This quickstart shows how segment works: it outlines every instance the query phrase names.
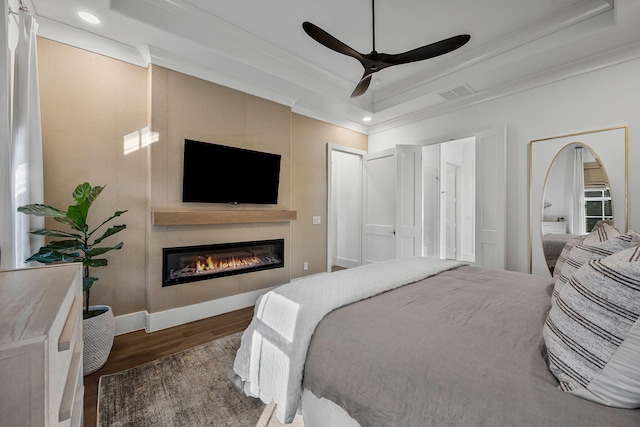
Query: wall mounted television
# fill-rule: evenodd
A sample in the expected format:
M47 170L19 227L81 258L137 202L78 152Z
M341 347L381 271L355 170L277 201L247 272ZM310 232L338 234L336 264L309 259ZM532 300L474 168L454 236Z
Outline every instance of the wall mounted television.
M280 172L281 155L185 139L184 150L183 187L182 202L246 204L277 204Z

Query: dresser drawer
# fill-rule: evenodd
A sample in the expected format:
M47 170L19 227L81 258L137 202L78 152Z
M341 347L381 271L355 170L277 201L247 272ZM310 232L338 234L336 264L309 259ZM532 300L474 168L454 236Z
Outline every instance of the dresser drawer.
M78 426L82 424L83 385L82 368L82 272L80 263L58 265L7 271L0 271L0 368L0 384L10 384L10 387L0 387L0 426L5 427Z
M71 415L71 408L73 403L78 375L78 365L81 372L82 364L82 297L74 292L69 292L52 326L50 340L48 344L49 358L49 419L52 426L60 422L69 422Z
M73 424L72 420L78 411L82 412L82 408L77 406L78 396L79 390L83 389L82 382L83 342L75 342L74 350L63 390L58 413L59 426L68 426Z

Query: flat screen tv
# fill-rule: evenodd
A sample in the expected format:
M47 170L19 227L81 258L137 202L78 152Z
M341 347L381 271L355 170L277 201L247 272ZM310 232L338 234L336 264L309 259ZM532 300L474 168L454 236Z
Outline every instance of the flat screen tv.
M262 152L185 139L184 150L183 188L182 198L183 202L246 204L277 204L280 171L281 155Z

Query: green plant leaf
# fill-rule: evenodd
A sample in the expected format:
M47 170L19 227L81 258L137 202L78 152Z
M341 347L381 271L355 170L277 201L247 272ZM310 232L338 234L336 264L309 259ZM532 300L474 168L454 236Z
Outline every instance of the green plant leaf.
M70 221L72 221L72 228L85 232L85 228L88 211L90 206L85 203L81 204L75 205L69 205L67 212L67 216Z
M83 262L84 258L78 252L74 252L68 253L68 249L63 249L62 251L50 249L47 247L42 247L38 252L27 259L26 262L35 261L48 264L58 262Z
M123 244L123 242L121 242L117 245L112 247L106 247L92 248L89 250L85 251L85 256L90 257L96 256L108 252L112 250L117 250L122 248Z
M89 183L86 182L77 186L73 193L73 197L76 201L76 205L71 205L68 207L67 216L74 223L77 228L85 233L88 228L86 223L89 210L93 202L101 192L104 187L98 186L92 188Z
M108 222L118 217L127 212L127 210L123 210L125 211L116 211L111 217L104 221L97 227L87 234L90 236L94 233L100 228ZM103 239L107 236L104 236L100 239ZM97 244L100 241L96 241ZM119 226L114 226L117 227L121 227ZM125 227L127 226L122 226Z
M67 237L80 239L82 236L78 234L70 233L58 230L41 229L39 230L35 230L30 232L30 234L36 235L40 235L54 237Z
M95 267L102 267L107 265L108 263L107 259L100 258L98 259L84 259L83 264L84 266Z
M23 214L38 216L47 217L62 218L66 218L67 213L66 212L50 206L41 204L31 204L23 206L17 208L18 212L25 213Z
M104 188L104 186L97 186L92 188L88 181L77 186L72 195L73 199L79 204L86 202L88 202L90 206L97 197Z
M76 252L84 249L83 243L79 240L60 240L58 241L53 241L41 248L40 251L45 250L55 251L63 253L68 254L72 252Z
M94 282L98 280L98 278L94 277L83 277L83 292L90 290Z
M70 254L62 254L62 261L65 262L79 262L84 264L85 259L86 258L76 253L72 253Z
M103 235L98 238L95 239L94 244L97 244L101 242L106 238L119 232L125 229L127 225L116 225L116 226L108 228Z
M55 252L49 251L44 253L40 252L34 254L25 261L26 262L35 261L46 264L62 261L62 254Z
M82 232L83 230L82 228L78 227L74 221L66 217L55 217L54 220L55 220L68 226L69 226L74 229Z

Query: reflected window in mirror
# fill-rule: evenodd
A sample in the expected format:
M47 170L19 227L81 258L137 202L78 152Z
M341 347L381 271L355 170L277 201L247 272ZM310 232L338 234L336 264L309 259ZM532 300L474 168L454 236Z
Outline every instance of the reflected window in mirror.
M613 223L612 201L610 189L607 187L602 188L589 188L585 189L585 214L586 226L585 228L588 233L592 231L594 226L600 221L605 221Z

